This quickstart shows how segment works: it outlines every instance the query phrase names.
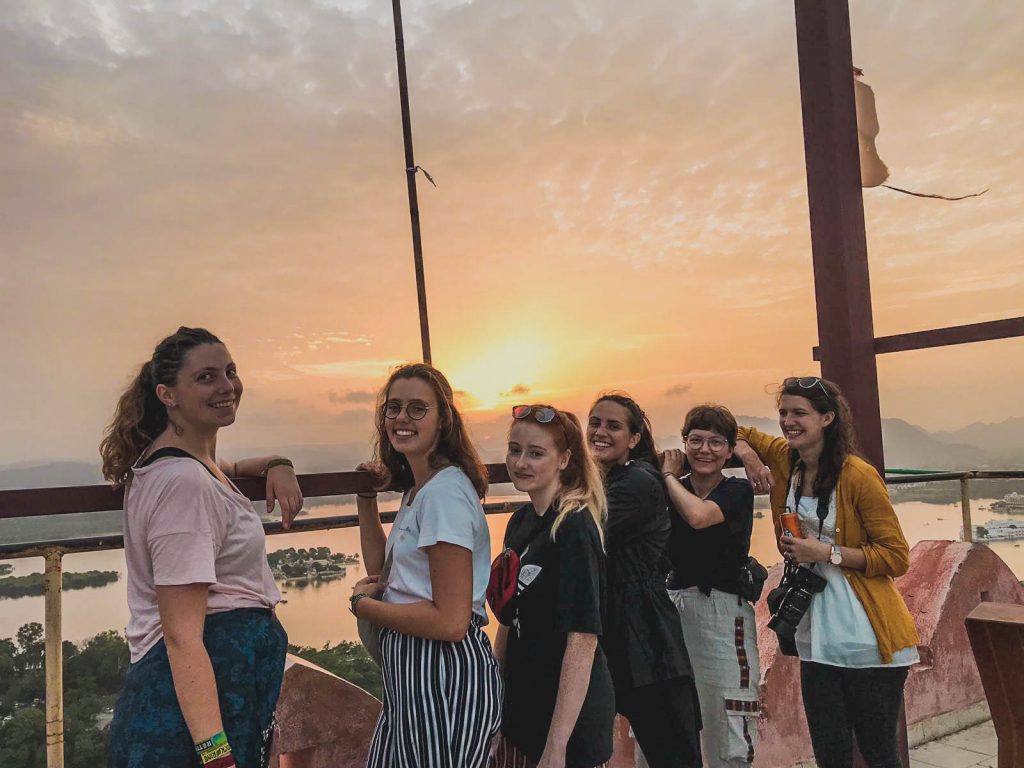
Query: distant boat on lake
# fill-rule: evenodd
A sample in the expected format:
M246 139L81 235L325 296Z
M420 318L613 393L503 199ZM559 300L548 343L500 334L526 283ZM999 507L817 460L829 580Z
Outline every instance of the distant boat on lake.
M1009 513L1020 512L1024 513L1024 495L1016 492L1012 492L1005 495L1002 500L996 501L990 506L993 511Z
M1024 539L1024 523L1012 520L991 520L983 525L974 526L975 536L975 541L998 541Z

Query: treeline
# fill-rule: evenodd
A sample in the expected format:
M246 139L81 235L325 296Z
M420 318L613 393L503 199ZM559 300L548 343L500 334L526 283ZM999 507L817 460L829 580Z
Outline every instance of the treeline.
M27 596L36 596L45 594L45 575L40 573L35 573L24 576L7 576L0 579L0 598L15 598ZM91 570L84 572L69 572L63 574L62 587L64 591L104 586L119 579L118 571L107 571Z
M65 768L97 768L106 764L109 719L127 671L130 657L126 640L112 629L76 645L67 641L63 643L65 755ZM21 627L14 638L0 639L0 768L46 768L44 637L42 624L32 622ZM380 698L382 691L380 672L361 645L352 641L319 648L289 646L289 651L362 688Z
M340 564L354 564L359 562L359 554L333 553L329 547L293 548L289 547L271 552L266 556L271 567L281 564L315 561L322 561Z
M343 641L333 646L326 644L320 649L303 646L289 645L289 653L300 657L354 684L380 699L382 695L382 679L380 671L361 644L357 642Z
M77 645L67 641L63 643L64 691L65 765L69 768L95 768L106 764L106 730L102 727L121 688L129 662L127 642L115 631L107 631ZM0 765L4 768L45 768L46 758L44 641L42 625L32 622L21 627L14 638L0 639Z

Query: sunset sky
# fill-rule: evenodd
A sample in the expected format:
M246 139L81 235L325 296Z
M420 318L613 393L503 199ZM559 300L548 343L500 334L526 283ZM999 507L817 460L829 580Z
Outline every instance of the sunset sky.
M161 338L181 324L206 326L228 341L247 388L238 423L226 437L233 448L365 440L372 394L395 363L419 357L419 344L390 3L355 0L0 0L0 353L0 463L70 458L91 460L118 393ZM770 415L772 386L788 375L818 372L811 358L816 332L792 1L775 0L406 1L404 9L416 156L439 186L418 182L435 361L459 389L479 440L498 440L511 403L542 400L582 410L601 389L626 388L653 414L658 435L672 435L689 405L715 399L741 414ZM871 188L864 193L877 336L1022 315L1024 308L1024 20L1019 1L851 1L854 59L875 91L881 131L876 144L896 186L953 196L990 188L985 196L951 204ZM882 413L937 430L1024 415L1024 338L879 357Z

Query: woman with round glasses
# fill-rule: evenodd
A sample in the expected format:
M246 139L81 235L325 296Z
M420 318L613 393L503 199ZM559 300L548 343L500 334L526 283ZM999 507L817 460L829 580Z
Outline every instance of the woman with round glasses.
M507 526L504 544L518 555L520 566L516 594L501 615L496 644L503 659L506 693L501 739L497 743L495 768L541 767L592 768L605 765L611 756L615 709L613 688L605 657L598 641L603 631L605 572L602 529L607 507L600 472L585 446L581 427L575 415L544 405L515 406L505 462L515 489L528 494L531 502L516 510Z
M814 595L795 632L795 647L801 661L802 696L816 762L824 768L852 765L853 735L870 768L896 768L901 765L897 739L897 726L908 669L918 661L918 636L911 616L893 580L909 568L909 549L883 482L876 469L858 455L849 406L836 384L817 377L787 378L778 392L777 406L783 437L773 437L751 428L739 428L735 454L744 462L749 478L771 488L771 504L779 548L786 560L810 567L827 582L823 592ZM790 509L797 514L802 538L783 534L781 515Z
M684 450L666 450L662 466L670 501L675 511L669 550L673 569L668 582L670 596L679 613L699 695L703 725L701 739L707 768L738 768L752 763L756 744L760 670L754 609L742 596L741 573L747 563L753 524L753 490L746 480L725 476L722 470L732 456L737 437L737 423L727 408L714 405L701 405L687 412L682 430Z
M384 689L382 710L372 741L368 764L372 768L464 768L483 768L500 721L503 688L501 673L482 627L488 622L484 602L490 566L490 537L481 502L487 488L487 475L455 405L452 388L442 373L428 364L408 364L394 370L377 399L375 459L358 468L374 472L380 489L397 488L405 492L389 536L385 537L374 494L360 494L357 501L363 562L369 575L353 588L351 612L381 627L380 648ZM385 584L379 576L389 568Z
M667 551L671 529L671 516L648 417L633 399L619 392L601 395L589 411L587 441L602 471L608 504L606 535L608 586L608 608L603 643L614 683L617 708L629 721L638 744L652 768L687 768L702 766L699 738L700 712L689 659L677 612L667 594L665 583L668 566Z

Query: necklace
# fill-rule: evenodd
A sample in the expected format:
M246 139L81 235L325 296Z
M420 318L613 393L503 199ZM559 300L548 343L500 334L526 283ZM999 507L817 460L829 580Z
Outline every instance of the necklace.
M721 476L718 480L718 482L704 494L696 493L696 487L694 487L695 495L698 495L701 500L706 500L724 481L725 477ZM688 476L691 482L691 486L695 485L693 484L693 477L692 473Z

